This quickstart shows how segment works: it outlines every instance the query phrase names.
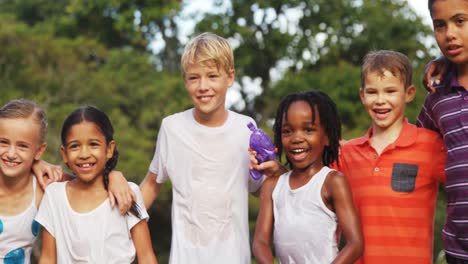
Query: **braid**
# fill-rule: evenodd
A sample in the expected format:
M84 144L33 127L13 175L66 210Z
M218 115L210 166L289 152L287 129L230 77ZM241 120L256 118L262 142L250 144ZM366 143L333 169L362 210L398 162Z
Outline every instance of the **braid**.
M118 161L119 153L116 147L114 150L113 156L106 162L103 174L104 188L105 186L106 191L108 191L109 177L110 172L116 167ZM129 211L134 215L139 218L141 218L141 212L139 207L137 203L133 201L131 207Z

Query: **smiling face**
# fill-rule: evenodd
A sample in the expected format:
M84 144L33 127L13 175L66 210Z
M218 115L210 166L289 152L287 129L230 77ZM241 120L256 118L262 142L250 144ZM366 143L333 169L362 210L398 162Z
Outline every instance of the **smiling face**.
M31 168L34 160L39 160L46 148L46 143L41 143L40 136L40 125L31 118L0 118L0 176L10 178L29 177L31 174Z
M322 166L322 155L325 146L329 144L328 138L323 128L320 123L320 119L317 108L315 111L315 119L313 122L312 110L308 103L301 100L292 103L288 109L287 116L283 116L281 131L281 140L284 152L289 162L294 170L304 171L310 169L319 170Z
M401 79L395 76L389 71L383 71L382 75L375 72L370 72L365 79L364 87L360 89L360 96L365 108L373 122L374 131L379 131L391 129L400 129L403 123L405 107L415 96L415 87L412 85L405 89L404 85Z
M448 59L457 64L466 64L468 61L468 1L464 0L437 0L432 4L431 15L433 22L434 30L434 34L439 47L442 52Z
M228 73L223 70L221 70L213 63L208 63L204 64L199 63L195 64L190 64L187 68L184 74L184 80L185 86L192 101L195 109L194 114L195 119L201 124L209 126L219 126L223 124L227 116L227 112L225 106L226 93L228 88L233 85L234 79L234 70Z
M85 121L74 125L70 128L66 137L66 143L61 148L62 156L63 160L82 182L103 184L102 177L102 173L105 167L107 160L111 158L113 154L115 146L115 142L113 141L106 143L106 138L95 124L91 122Z

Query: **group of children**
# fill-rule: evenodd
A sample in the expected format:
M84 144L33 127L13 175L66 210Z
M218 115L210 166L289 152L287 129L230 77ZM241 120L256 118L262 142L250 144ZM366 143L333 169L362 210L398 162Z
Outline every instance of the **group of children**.
M467 112L468 91L468 51L463 47L468 41L468 0L435 0L429 2L436 40L443 54L454 66L447 74L448 80L427 97L418 119L418 127L409 123L404 116L405 106L414 98L416 90L412 83L411 63L405 55L394 51L369 52L364 59L361 72L360 99L373 124L363 137L341 142L341 123L335 103L322 91L293 92L281 101L275 118L274 137L280 160L256 164L255 153L247 153L250 131L246 125L254 119L225 109L226 90L234 83L235 73L233 51L225 39L211 33L204 33L191 40L185 47L181 61L184 83L194 108L166 117L162 122L149 171L139 187L126 181L114 171L119 156L111 122L104 112L93 106L80 107L69 115L63 124L61 153L64 162L73 174L67 181L51 183L43 193L31 171L46 149L47 120L44 111L34 103L23 99L10 101L0 109L0 256L3 263L27 263L41 224L43 235L40 263L131 263L136 256L139 263L158 263L149 236L146 210L158 196L162 183L170 179L172 186L172 239L170 263L247 263L251 262L248 217L248 192L261 197L252 249L258 263L273 263L273 250L280 263L431 263L435 204L439 183L447 182L447 222L442 230L447 263L468 263L468 257L468 117ZM132 190L135 198L128 213L122 214L111 206L113 197L107 195L110 184ZM249 175L250 167L270 176L254 181ZM282 156L286 158L287 169L280 163ZM126 204L126 199L117 198L119 204ZM342 233L345 243L340 247Z

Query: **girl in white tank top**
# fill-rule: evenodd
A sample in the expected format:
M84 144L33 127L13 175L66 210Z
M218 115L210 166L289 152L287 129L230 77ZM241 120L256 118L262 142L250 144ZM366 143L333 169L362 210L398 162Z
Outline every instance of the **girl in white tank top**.
M276 178L268 178L262 186L260 210L258 215L253 246L254 254L258 263L273 263L273 256L270 244L272 236L276 255L280 263L296 263L300 264L315 263L319 264L330 263L354 263L363 252L363 241L360 223L354 209L351 191L344 175L326 166L338 161L339 143L341 136L340 123L335 104L326 94L318 91L291 93L280 104L274 127L275 141L279 158L284 153L291 170ZM346 243L342 250L338 252L339 236L338 228L346 238ZM279 163L271 162L271 166Z

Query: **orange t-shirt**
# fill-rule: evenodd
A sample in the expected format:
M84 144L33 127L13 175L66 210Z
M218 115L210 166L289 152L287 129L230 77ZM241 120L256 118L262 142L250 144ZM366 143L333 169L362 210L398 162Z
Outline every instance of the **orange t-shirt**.
M371 146L369 141L372 129L363 137L346 142L342 147L340 157L340 170L347 178L350 184L356 209L362 223L364 238L364 254L357 263L399 264L408 263L432 263L433 251L433 236L435 205L439 182L445 182L445 169L446 152L443 142L439 135L432 131L416 127L405 120L401 133L395 142L386 147L380 156Z

